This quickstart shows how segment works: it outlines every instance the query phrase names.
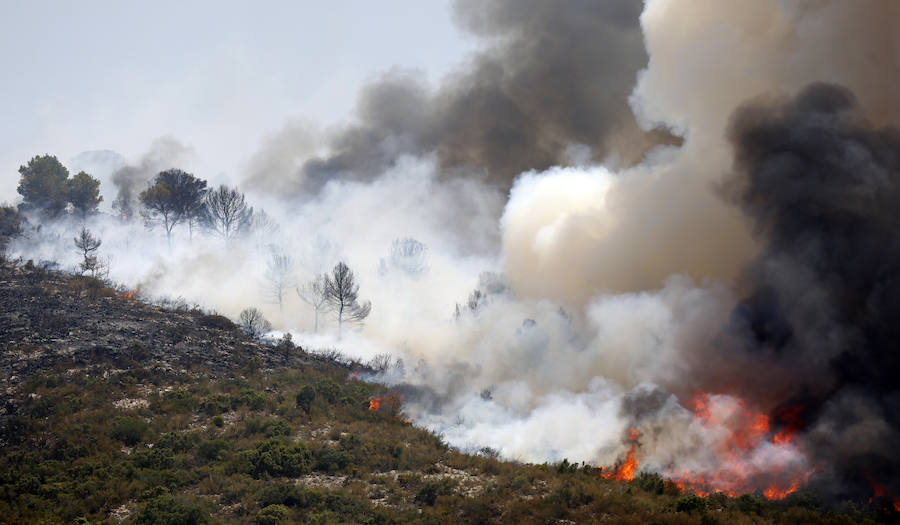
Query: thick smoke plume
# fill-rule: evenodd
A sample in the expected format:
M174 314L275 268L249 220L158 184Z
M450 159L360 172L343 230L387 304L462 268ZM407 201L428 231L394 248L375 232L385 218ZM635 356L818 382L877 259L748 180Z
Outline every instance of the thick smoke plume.
M674 138L661 131L647 133L638 128L627 101L637 74L647 59L638 22L640 2L578 0L566 3L565 8L538 0L504 0L488 2L461 0L455 4L455 16L463 28L486 42L487 47L434 89L415 71L394 70L361 91L357 109L357 122L333 133L328 140L326 154L306 160L290 177L296 191L317 193L330 179L371 179L396 164L403 155L421 156L434 153L444 171L451 175L474 174L506 191L515 176L524 171L569 163L575 157L584 160L606 160L627 166L641 159L646 150L661 142L673 143ZM269 178L263 167L296 163L296 153L307 148L308 136L291 125L262 146L266 156L257 155L251 165L252 179L262 182ZM286 151L278 146L287 139L298 141L294 149Z
M132 215L132 212L138 209L137 199L140 192L147 188L147 183L159 172L188 161L192 152L190 148L182 144L172 137L161 137L154 141L147 152L143 154L137 162L123 166L112 174L111 179L117 191L113 205L125 215Z
M766 237L766 250L747 276L754 291L736 310L729 327L758 359L774 360L791 373L765 378L763 395L802 407L802 427L809 430L820 461L829 463L828 476L853 479L868 486L867 481L884 484L895 494L900 494L897 478L900 456L893 445L900 437L900 356L895 349L900 338L900 238L897 234L900 212L900 128L875 128L860 115L855 97L848 89L817 83L786 102L759 101L741 108L734 116L729 136L735 147L737 176L729 187L733 197L752 220L758 233Z

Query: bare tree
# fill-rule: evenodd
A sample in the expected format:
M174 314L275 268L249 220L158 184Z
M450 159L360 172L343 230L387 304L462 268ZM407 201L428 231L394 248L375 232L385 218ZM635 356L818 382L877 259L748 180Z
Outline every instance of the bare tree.
M296 288L296 292L301 299L312 307L314 311L314 333L318 332L318 314L327 312L330 308L325 290L326 275L318 275L312 280L301 287Z
M380 260L379 273L383 276L394 270L398 271L410 277L416 278L423 274L429 268L426 261L427 247L424 243L412 238L393 239L389 256Z
M284 294L291 288L296 286L293 276L295 266L293 259L289 256L273 250L267 263L267 268L265 274L265 284L266 292L270 299L279 306L280 311L283 311Z
M253 208L246 204L244 195L235 189L222 185L206 194L206 222L209 228L227 240L247 231L252 226Z
M95 277L97 273L102 270L102 263L98 258L96 253L102 243L100 239L96 237L86 228L83 225L78 235L74 239L74 243L76 247L81 253L82 257L82 261L79 265L82 274L89 271Z
M371 301L364 301L361 305L358 300L359 285L355 281L354 274L344 262L339 262L333 269L331 275L325 275L324 288L327 302L332 310L337 316L340 339L342 331L342 325L346 322L350 323L361 324L371 311Z
M265 318L260 310L254 307L250 307L241 311L239 318L239 324L242 330L251 338L257 339L272 328L271 323Z

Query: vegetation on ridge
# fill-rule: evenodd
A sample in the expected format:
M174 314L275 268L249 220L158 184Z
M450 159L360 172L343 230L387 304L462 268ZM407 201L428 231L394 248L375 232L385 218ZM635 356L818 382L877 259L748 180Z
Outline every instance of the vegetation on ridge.
M1 326L14 328L24 323L15 314L53 316L53 320L29 319L27 327L36 331L62 329L53 339L2 330L2 352L11 368L19 360L36 359L16 381L7 379L0 412L0 521L8 523L406 523L729 523L871 523L874 517L861 509L824 510L810 494L797 494L777 503L753 496L701 498L683 494L655 474L641 474L630 484L604 479L591 467L563 462L556 465L531 465L500 461L490 450L474 456L451 449L438 437L405 421L397 398L382 386L356 380L351 370L360 366L319 358L285 342L267 346L246 339L227 318L198 311L168 309L135 301L89 277L68 277L31 267L3 266L4 294L26 289L37 299L58 297L52 309L4 306ZM122 330L122 321L91 325L92 337L123 348L90 353L88 358L72 359L89 340L68 329L78 323L89 324L92 308L112 319L147 319L129 324L129 340L109 338L103 331ZM199 363L183 368L181 354L202 357L214 345L233 345L223 369ZM43 351L62 352L67 347L72 354L51 359ZM173 321L169 326L153 321L164 316ZM53 342L71 333L69 345ZM170 334L161 340L154 331Z

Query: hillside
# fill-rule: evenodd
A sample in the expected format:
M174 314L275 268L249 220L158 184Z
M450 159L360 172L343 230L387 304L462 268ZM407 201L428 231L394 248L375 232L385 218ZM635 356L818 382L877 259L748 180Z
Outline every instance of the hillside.
M775 503L756 496L701 498L680 493L676 486L652 474L638 475L632 483L607 480L594 468L569 464L528 465L461 453L403 418L400 397L379 385L356 380L364 365L340 361L283 342L269 345L250 340L226 318L177 304L150 304L94 279L68 276L32 265L0 264L0 434L0 521L7 523L470 523L869 523L892 518L859 505L824 506L813 494L799 493Z

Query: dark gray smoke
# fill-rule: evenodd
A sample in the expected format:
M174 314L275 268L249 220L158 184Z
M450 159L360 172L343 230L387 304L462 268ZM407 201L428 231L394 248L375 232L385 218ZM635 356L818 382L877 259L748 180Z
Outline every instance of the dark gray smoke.
M144 190L148 181L161 171L177 166L186 161L193 150L171 137L162 137L153 141L149 149L137 162L124 165L113 173L111 179L117 191L116 198L113 202L114 208L129 216L137 209L137 198L140 192Z
M847 496L872 494L875 484L883 485L894 498L900 495L900 451L896 447L900 432L900 301L900 129L873 127L861 116L853 93L835 85L813 84L788 101L758 100L738 110L731 121L730 138L736 150L736 173L729 190L766 241L766 249L747 276L753 293L733 312L731 331L757 359L773 362L785 373L750 380L765 387L766 401L781 401L773 413L775 422L804 429L814 449L814 463L823 468L817 478L828 487L841 487Z
M327 181L337 178L370 178L395 164L400 156L435 154L443 170L450 175L475 174L506 190L515 176L524 171L569 163L573 146L589 153L580 160L606 159L621 166L635 163L651 146L676 139L663 131L647 133L639 129L627 101L638 72L647 62L638 20L643 3L612 0L573 0L562 5L538 0L457 0L454 15L463 28L487 42L487 48L473 57L471 62L433 91L415 72L391 71L362 91L357 108L358 121L331 136L327 156L307 160L294 175L303 191L316 193ZM266 173L252 173L252 179L267 179ZM279 165L256 158L257 165Z

